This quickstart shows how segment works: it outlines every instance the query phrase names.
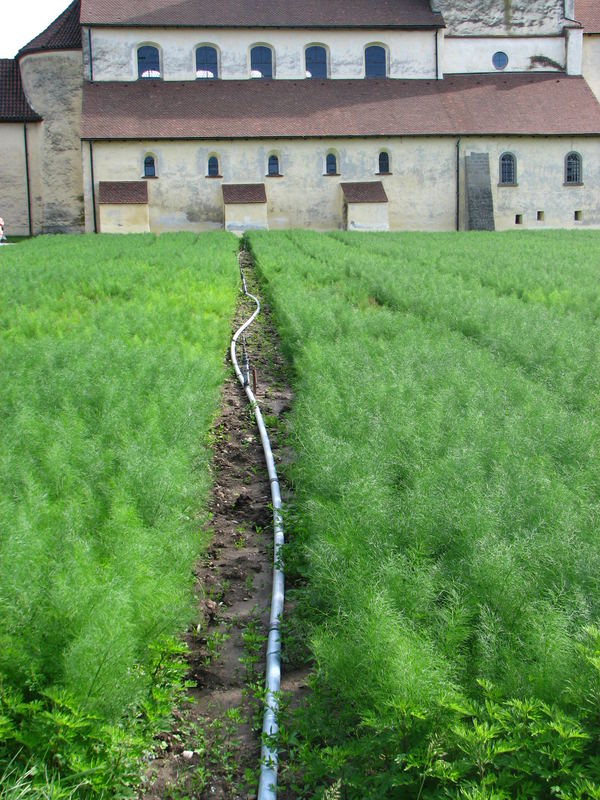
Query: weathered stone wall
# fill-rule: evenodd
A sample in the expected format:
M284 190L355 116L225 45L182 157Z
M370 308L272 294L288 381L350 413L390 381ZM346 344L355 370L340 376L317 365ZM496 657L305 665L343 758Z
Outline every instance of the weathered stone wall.
M583 76L600 102L600 35L587 35L583 37Z
M341 182L382 180L387 195L390 230L454 230L456 223L456 139L452 137L401 137L378 140L234 141L176 142L98 142L94 144L94 167L96 190L99 181L140 180L144 153L151 152L156 156L159 177L148 182L151 231L185 230L198 231L224 227L224 216L221 183L265 183L269 228L341 229L344 224ZM600 227L600 140L584 137L463 137L460 152L461 174L460 199L461 228L466 226L464 179L465 154L473 151L489 154L496 229L514 228L517 213L523 216L523 227ZM583 157L584 186L564 186L564 158L573 149ZM500 155L508 150L517 157L517 187L498 186ZM330 151L337 153L340 176L324 176L325 156ZM392 175L377 175L378 156L382 148L390 153ZM209 154L217 154L222 178L206 178L206 164ZM266 177L269 154L278 154L283 177ZM86 165L86 199L88 230L93 226L89 169ZM582 210L583 222L575 222L574 211ZM82 151L87 165L89 149L86 142ZM544 221L537 222L537 211L544 211Z
M79 50L26 55L19 61L24 89L31 105L42 118L40 146L34 156L39 159L41 175L41 217L38 221L43 232L81 232L84 224L81 149L79 137L82 99L82 55Z
M0 123L0 216L4 219L6 227L5 231L6 235L29 235L29 228L24 141L24 128L23 123ZM30 130L34 125L28 124Z
M329 52L330 78L353 79L364 77L364 48L373 42L387 46L389 57L389 76L396 78L435 78L435 31L363 30L359 31L246 29L236 30L219 29L174 30L154 28L150 29L125 29L99 28L92 31L93 72L95 81L116 80L132 81L137 79L137 49L141 44L150 43L159 47L164 80L195 80L195 48L201 44L212 44L218 48L220 63L220 78L239 80L250 78L250 48L256 44L267 44L274 49L274 73L276 78L289 79L304 79L306 75L304 53L306 46L317 44L325 45Z
M562 31L564 15L564 0L436 0L435 4L443 14L447 27L447 33L453 35L477 35L488 34L501 35L558 34Z

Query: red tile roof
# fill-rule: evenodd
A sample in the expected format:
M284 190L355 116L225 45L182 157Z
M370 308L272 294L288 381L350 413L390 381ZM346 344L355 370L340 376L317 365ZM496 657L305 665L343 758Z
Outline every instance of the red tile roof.
M374 181L372 182L359 182L341 183L341 187L343 191L345 199L348 203L386 203L388 200L385 190L381 181Z
M600 0L576 0L575 5L575 18L583 23L584 29L584 34L600 33Z
M40 121L41 117L35 112L29 104L23 90L18 62L13 59L0 59L0 122Z
M583 79L554 73L522 74L456 75L440 80L355 80L191 81L183 83L156 81L97 83L84 85L82 139L187 139L378 136L484 134L600 134L600 105Z
M144 204L148 203L148 190L146 181L132 181L128 182L99 182L99 204L113 204L117 205L126 204Z
M233 204L254 204L267 202L266 193L264 184L223 184L222 187L224 204L228 205Z
M19 56L31 53L58 50L82 49L81 34L81 28L79 20L80 12L80 0L74 0L62 14L47 28L32 40L19 51Z
M408 27L439 27L444 25L442 15L431 12L428 0L367 0L305 0L301 3L288 0L189 0L175 2L164 0L82 0L81 23L96 25L204 27L251 27L255 28L292 27L314 28L333 27L399 28Z

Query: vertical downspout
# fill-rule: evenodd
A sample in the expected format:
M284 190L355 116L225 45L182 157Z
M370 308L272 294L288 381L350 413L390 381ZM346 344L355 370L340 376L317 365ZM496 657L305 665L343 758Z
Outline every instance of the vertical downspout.
M93 209L94 233L98 233L97 224L96 204L95 187L94 167L93 156L93 144L90 139L89 146L90 162L91 182L91 186Z
M461 135L459 134L457 138L456 147L456 231L460 231L460 153Z
M93 61L92 44L91 27L88 27L88 47L89 51L90 71L90 81L94 82L93 81Z
M30 176L28 143L27 126L27 122L24 120L24 149L25 157L26 179L27 198L28 220L29 237L33 236L32 208L31 205Z
M439 49L438 38L439 30L440 29L436 28L435 33L435 61L436 79L439 79Z

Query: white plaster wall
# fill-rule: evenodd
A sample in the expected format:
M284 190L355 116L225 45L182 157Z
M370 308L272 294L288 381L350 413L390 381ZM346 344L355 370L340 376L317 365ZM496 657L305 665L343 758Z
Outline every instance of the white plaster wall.
M600 35L587 35L583 37L583 69L582 67L583 76L600 102Z
M180 81L195 79L195 48L201 44L211 44L217 47L220 57L220 77L224 79L246 79L250 77L250 48L256 44L269 44L274 50L274 69L276 79L305 79L304 48L312 44L325 45L329 51L330 78L351 79L364 77L364 48L372 43L384 44L388 49L390 78L435 78L435 31L391 31L371 30L351 31L256 29L229 30L225 29L127 29L99 28L92 31L93 73L96 81L137 80L137 49L140 44L154 44L160 48L164 80Z
M82 53L77 51L61 51L28 55L20 60L21 75L25 92L31 105L43 118L38 154L41 170L41 225L43 232L82 232L84 222L81 154L79 137L82 97Z
M491 184L497 230L528 228L557 228L600 227L600 140L586 137L519 137L494 139L469 137L462 140L461 151L461 170L464 170L464 154L471 152L488 152L490 157ZM572 150L581 154L583 159L583 186L564 186L564 161L566 154ZM499 186L499 159L503 152L512 152L517 158L517 187ZM583 211L583 222L576 222L573 215L576 210ZM461 218L464 228L464 195L461 190ZM523 226L514 224L517 213L523 216ZM538 222L536 218L538 211L544 211L544 222Z
M0 123L0 216L5 220L5 235L29 235L24 138L23 123Z
M509 57L509 63L503 72L544 71L552 71L565 68L566 58L565 39L561 37L482 37L474 38L445 36L444 49L444 73L475 73L496 72L491 59L495 52L502 51ZM556 66L548 62L555 62Z
M347 229L357 231L389 231L389 216L387 203L347 203Z
M224 206L224 219L225 229L231 232L240 233L249 230L266 230L268 227L268 216L266 203L251 203L246 204L230 204Z
M149 216L148 205L142 204L119 205L111 204L103 204L99 206L99 231L103 233L144 233L149 232Z
M471 35L500 34L558 34L562 31L564 15L564 0L436 0L436 6L444 16L448 34Z

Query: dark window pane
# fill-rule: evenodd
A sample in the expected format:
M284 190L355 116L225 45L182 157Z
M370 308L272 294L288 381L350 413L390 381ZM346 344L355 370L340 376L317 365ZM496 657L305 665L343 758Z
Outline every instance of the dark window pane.
M197 49L196 54L196 77L200 79L214 79L218 78L218 65L217 52L216 48L209 46L202 46Z
M374 45L365 49L365 74L367 78L385 78L387 74L386 65L386 52L384 48L379 46Z
M219 166L217 157L213 156L208 159L208 176L214 177L219 175Z
M511 154L503 154L501 158L500 183L505 184L515 184L516 182L515 157Z
M571 153L567 156L566 169L566 183L581 183L582 181L581 159L579 155L575 153Z
M328 154L326 158L326 174L337 174L337 160L335 154Z
M268 175L279 175L279 160L277 156L273 155L269 157L268 164Z
M156 177L155 163L155 159L151 156L147 156L144 161L144 177Z
M262 46L258 46L251 49L251 77L258 78L272 78L272 53L269 47Z
M327 77L327 54L324 47L316 46L312 46L306 49L306 77L326 79Z
M379 156L379 172L384 174L390 172L390 167L389 154L385 152L381 152Z
M138 78L144 79L161 78L160 67L160 60L158 48L151 46L144 46L139 48L137 53L138 61Z

